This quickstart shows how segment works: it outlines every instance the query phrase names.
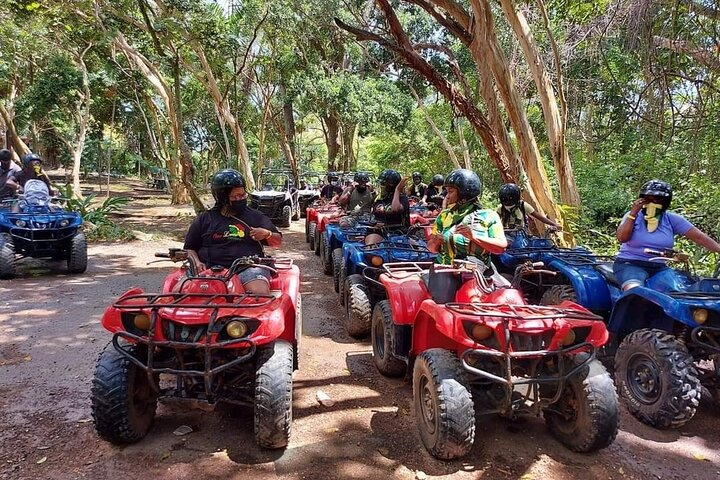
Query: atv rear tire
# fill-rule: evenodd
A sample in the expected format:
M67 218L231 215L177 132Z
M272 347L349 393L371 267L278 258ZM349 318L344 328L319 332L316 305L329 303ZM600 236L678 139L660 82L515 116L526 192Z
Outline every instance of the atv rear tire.
M305 239L306 243L309 243L310 239L309 230L309 223L307 220L303 223L305 223Z
M625 337L619 347L615 359L615 377L618 391L631 414L643 423L659 429L676 428L685 424L693 417L699 404L701 393L701 383L692 358L685 345L674 336L660 330L652 329L642 329L634 332Z
M256 441L259 446L272 449L283 448L288 445L291 432L292 414L292 384L293 362L293 346L285 340L277 340L276 342L258 350L258 354L255 387L254 429Z
M570 285L560 284L562 285L554 285L543 294L540 303L542 305L558 305L564 301L568 301L577 302L577 297L574 288Z
M324 275L333 275L333 264L332 253L330 249L329 241L326 236L326 233L323 233L320 238L322 243L321 248L320 256L322 264L323 270Z
M430 453L438 459L449 460L464 456L472 449L475 433L475 418L474 405L469 385L460 362L452 352L441 349L431 349L425 351L416 359L413 372L413 395L416 419L422 442Z
M347 273L347 267L343 261L341 268L338 281L339 285L339 289L340 305L343 306L345 305L345 292Z
M69 274L70 273L76 274L85 272L87 268L87 263L88 259L87 254L87 245L85 237L83 233L77 233L71 240L67 262Z
M13 279L16 275L16 264L14 244L6 241L0 244L0 279Z
M110 342L105 348L98 359L91 388L92 412L96 430L101 437L115 444L124 444L137 441L145 437L152 425L157 407L157 397L151 386L146 372L117 351ZM137 346L124 345L128 352L139 359L139 350Z
M349 335L354 338L365 338L370 331L372 310L371 307L369 291L362 276L358 274L354 274L347 277L345 287L345 317L346 329Z
M316 222L312 222L311 221L308 229L309 233L309 248L311 251L315 251L315 239L317 226Z
M292 212L292 208L288 205L284 205L282 209L280 224L281 227L290 227L291 223Z
M375 307L373 311L371 335L371 342L373 349L373 360L379 372L385 376L394 377L398 377L404 375L407 369L406 363L402 360L395 357L394 352L395 337L394 339L395 326L392 317L392 311L388 300L381 300Z
M337 248L332 251L332 260L334 287L335 292L338 293L340 292L340 277L342 268L343 260L343 252L342 248Z
M559 400L543 412L547 424L552 434L570 450L584 453L596 451L609 446L614 440L618 432L619 410L619 402L612 379L600 360L593 359L588 366L566 381L563 393ZM576 362L580 362L588 354L576 355Z

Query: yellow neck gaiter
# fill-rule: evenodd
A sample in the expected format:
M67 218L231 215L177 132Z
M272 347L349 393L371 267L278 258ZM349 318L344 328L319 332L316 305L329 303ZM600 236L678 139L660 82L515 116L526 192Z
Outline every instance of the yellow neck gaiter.
M647 225L647 232L652 233L656 231L659 225L659 221L663 206L659 204L653 203L649 203L644 206L645 212L644 217L646 221Z

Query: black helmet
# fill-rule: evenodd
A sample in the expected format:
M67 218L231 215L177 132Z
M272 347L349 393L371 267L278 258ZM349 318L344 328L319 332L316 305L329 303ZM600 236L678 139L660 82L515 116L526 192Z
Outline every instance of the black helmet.
M437 186L442 186L444 182L444 178L443 175L439 174L437 174L433 176L432 181L432 185Z
M356 172L353 181L359 184L365 184L369 183L369 177L368 173L364 172Z
M337 173L328 173L327 176L327 180L330 182L334 182L339 180L339 177Z
M12 153L10 150L6 149L2 149L1 151L0 149L0 161L7 161L12 159Z
M521 196L521 190L516 184L512 183L507 183L500 188L498 196L501 204L504 206L512 206L517 205L520 200Z
M666 182L658 179L654 179L644 183L639 192L639 197L650 196L657 197L661 205L663 205L663 209L669 208L673 196L672 187Z
M388 189L394 189L399 184L401 180L401 176L399 172L393 169L386 169L381 172L378 178L378 184L387 188Z
M42 162L40 156L34 153L30 153L23 156L22 159L23 166L27 168L34 161Z
M421 182L422 178L421 173L416 171L412 173L412 179L415 183L416 180L418 183Z
M229 204L229 194L232 189L238 187L246 187L244 176L239 172L233 169L225 169L216 173L213 178L211 186L211 190L217 206L223 206Z
M451 186L458 189L458 201L466 200L464 201L472 200L480 195L482 191L482 184L478 175L473 171L466 169L457 169L450 173L446 178L444 182L444 186Z

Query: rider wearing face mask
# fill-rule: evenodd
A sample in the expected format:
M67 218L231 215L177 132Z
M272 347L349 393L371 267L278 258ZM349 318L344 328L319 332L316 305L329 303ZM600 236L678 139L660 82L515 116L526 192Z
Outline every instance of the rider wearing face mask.
M37 179L42 181L47 185L50 195L54 195L50 180L46 173L42 170L42 159L36 154L30 153L22 156L23 169L10 173L5 185L17 193L21 193L28 180Z
M535 210L532 206L524 202L521 198L521 190L515 183L507 183L499 190L498 197L501 204L496 210L502 221L504 229L508 230L523 229L528 227L528 221L530 217L535 219L552 227L561 228L558 224Z
M206 267L217 266L229 267L236 258L246 256L264 256L264 245L276 247L282 244L282 235L267 216L247 205L248 197L245 187L245 179L238 171L230 169L220 170L213 178L211 190L216 203L212 209L202 213L193 221L186 234L184 248L202 270ZM267 294L270 290L269 285L270 276L268 270L252 267L240 272L239 277L247 293Z
M338 200L339 205L345 207L348 213L354 212L367 213L371 211L374 198L374 194L368 186L369 180L369 175L365 172L357 172L354 176L354 180L353 184L345 188Z
M646 253L645 249L661 251L673 248L675 235L681 235L713 252L720 253L720 245L714 240L694 226L682 216L668 210L672 199L672 188L668 183L660 180L650 180L643 185L637 198L633 203L630 210L623 218L616 232L616 237L621 244L619 252L613 266L614 273L624 291L642 285L648 278L662 270L669 268L664 260L650 260L658 255Z

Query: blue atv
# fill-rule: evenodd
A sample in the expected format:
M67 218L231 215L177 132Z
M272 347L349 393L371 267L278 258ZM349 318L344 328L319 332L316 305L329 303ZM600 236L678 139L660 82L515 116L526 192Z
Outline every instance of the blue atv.
M370 214L362 214L360 215L347 215L340 218L335 222L327 224L325 230L320 237L320 258L323 268L323 272L327 275L333 275L336 265L341 261L341 257L335 254L336 251L341 250L344 243L348 241L362 241L367 234L375 230L375 222ZM335 291L339 293L339 285L335 279Z
M38 180L29 180L25 186L25 193L20 195L15 199L6 199L0 202L0 279L10 279L16 276L16 257L26 257L59 260L66 260L69 273L83 273L87 267L87 246L85 236L80 230L83 220L79 213L66 211L57 205L53 205L44 183ZM33 182L42 184L41 188Z
M361 243L345 243L342 248L342 261L339 272L335 275L341 286L340 297L341 303L345 308L345 323L348 334L355 338L362 338L368 335L370 331L372 313L374 306L378 302L387 298L385 288L378 280L382 265L393 262L432 262L436 260L437 254L429 251L424 241L412 238L413 231L412 227L408 235L403 236L395 235L388 236L386 241L372 245L365 245Z
M623 292L613 273L611 260L591 255L545 255L545 267L559 273L553 278L535 279L537 290L543 292L540 304L557 304L565 300L574 301L605 317L614 339L606 352L614 355L616 385L629 411L642 422L657 428L677 428L688 422L695 414L703 389L717 397L720 389L720 278L701 278L693 274L690 268L687 255L674 251L663 252L647 250L651 254L657 255L656 259L679 263L681 267L664 270L647 279L645 285Z

